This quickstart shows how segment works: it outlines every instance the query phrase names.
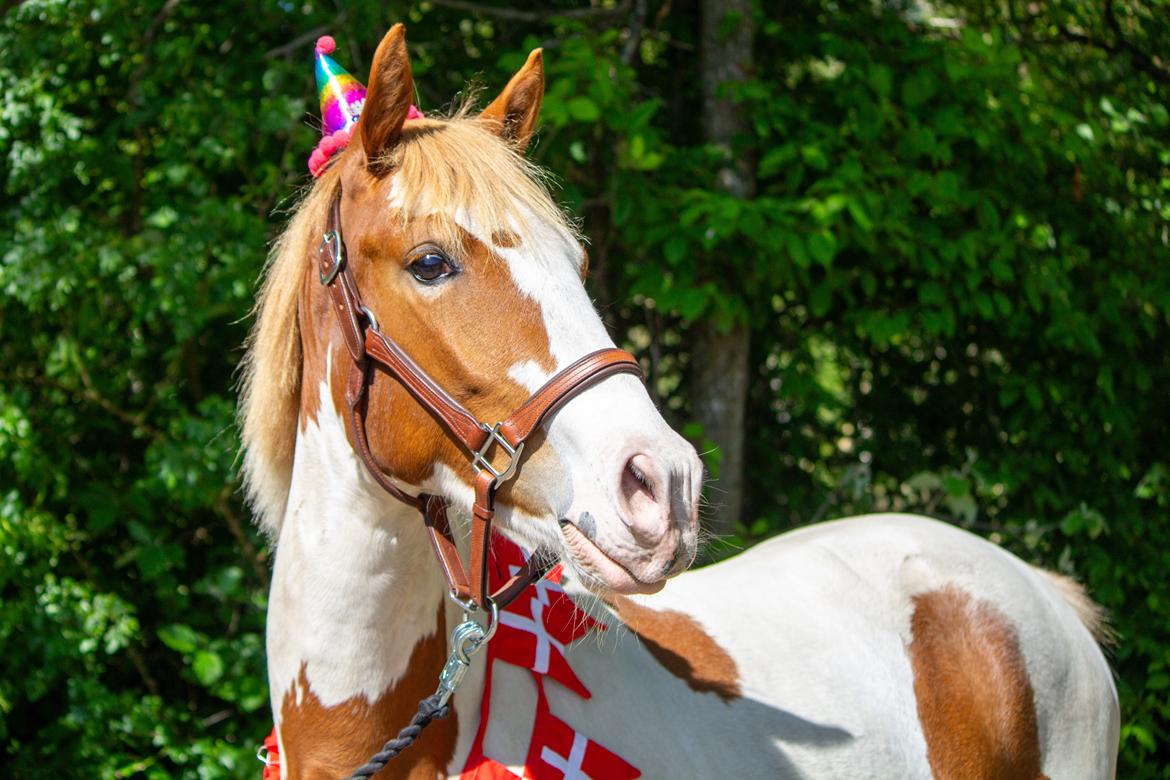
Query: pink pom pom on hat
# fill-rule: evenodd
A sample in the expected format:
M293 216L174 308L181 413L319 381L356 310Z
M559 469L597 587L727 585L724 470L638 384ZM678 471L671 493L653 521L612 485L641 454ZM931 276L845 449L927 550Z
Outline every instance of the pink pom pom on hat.
M307 162L313 177L319 177L326 169L332 156L348 144L365 102L366 88L330 56L335 51L336 42L330 35L319 37L315 45L316 79L321 107L322 127L322 138ZM407 120L423 118L422 112L412 105L408 111Z

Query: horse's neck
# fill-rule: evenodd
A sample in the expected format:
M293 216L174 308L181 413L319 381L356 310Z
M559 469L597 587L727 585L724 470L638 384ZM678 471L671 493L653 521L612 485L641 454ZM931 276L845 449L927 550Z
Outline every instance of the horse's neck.
M287 512L281 529L269 606L267 644L271 696L287 763L298 778L321 771L339 775L363 762L385 739L409 720L419 699L432 692L447 649L443 590L418 512L392 499L374 485L350 447L341 420L326 399L314 419L306 422L299 432Z

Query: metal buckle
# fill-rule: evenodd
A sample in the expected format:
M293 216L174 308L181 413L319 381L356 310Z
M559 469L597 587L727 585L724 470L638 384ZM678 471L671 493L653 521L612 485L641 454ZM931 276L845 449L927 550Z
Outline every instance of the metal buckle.
M494 427L483 423L479 423L481 429L487 433L488 437L481 446L471 457L471 463L473 467L481 471L485 470L493 474L496 486L510 479L514 474L519 464L520 457L524 448L524 442L513 448L499 432L502 423L497 422ZM498 444L509 457L509 462L503 471L497 470L486 457L493 443Z
M336 229L323 234L323 239L319 245L318 252L320 254L326 251L330 251L333 262L331 268L326 272L319 272L319 278L322 285L327 286L334 280L340 271L343 260L343 254L340 236Z

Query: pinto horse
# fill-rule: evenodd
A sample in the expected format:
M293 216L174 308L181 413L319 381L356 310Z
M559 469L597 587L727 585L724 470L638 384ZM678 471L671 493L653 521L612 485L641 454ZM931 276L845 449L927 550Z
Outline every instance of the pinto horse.
M693 448L663 421L637 377L622 373L595 383L548 416L529 443L519 475L499 490L495 525L518 544L564 562L563 587L609 630L565 649L575 674L593 695L587 699L549 684L539 691L566 720L651 778L1102 778L1114 775L1120 711L1110 670L1098 644L1099 612L1075 583L1025 563L977 536L927 518L889 514L827 522L780 536L723 563L680 575L696 555L702 465ZM536 123L545 83L538 49L484 112L406 120L414 90L403 28L397 24L376 50L364 110L351 142L312 188L272 253L247 361L242 416L249 498L277 546L267 628L268 673L284 778L343 778L410 720L418 701L432 692L462 610L450 600L417 511L391 497L367 473L346 420L346 336L314 261L337 192L351 273L379 327L453 398L482 420L501 420L549 378L587 353L613 346L582 284L588 260L576 230L549 196L523 151ZM401 491L444 496L463 547L474 490L466 455L398 380L376 371L369 384L366 417L370 455ZM480 658L454 697L452 715L437 722L378 777L458 776L481 724L485 666ZM524 765L539 688L531 676L497 663L483 750L506 766Z

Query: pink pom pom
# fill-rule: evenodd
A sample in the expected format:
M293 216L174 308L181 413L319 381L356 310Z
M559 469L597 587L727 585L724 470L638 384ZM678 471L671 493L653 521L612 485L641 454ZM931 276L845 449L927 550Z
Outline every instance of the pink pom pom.
M338 141L331 135L323 138L319 143L317 149L327 155L331 155L338 147Z
M322 54L331 54L335 49L335 40L330 36L326 35L319 38L316 43L315 52Z
M319 149L315 149L309 158L308 165L311 174L315 177L319 176L319 173L323 168L329 157Z
M424 118L423 114L418 108L413 105L409 107L408 113L406 118L407 120Z

